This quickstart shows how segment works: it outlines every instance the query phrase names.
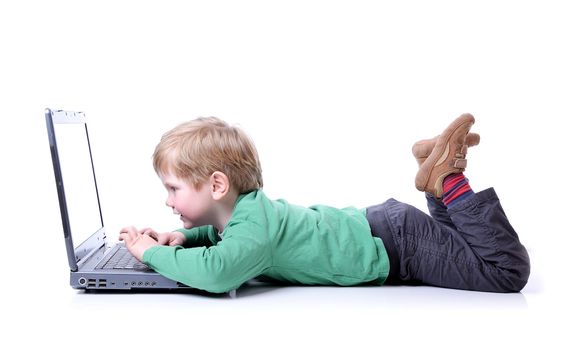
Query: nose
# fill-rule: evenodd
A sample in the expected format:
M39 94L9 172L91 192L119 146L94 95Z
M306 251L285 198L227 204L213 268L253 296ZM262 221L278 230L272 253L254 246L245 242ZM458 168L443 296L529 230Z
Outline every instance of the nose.
M173 201L171 200L171 196L168 196L165 203L166 205L167 206L173 208Z

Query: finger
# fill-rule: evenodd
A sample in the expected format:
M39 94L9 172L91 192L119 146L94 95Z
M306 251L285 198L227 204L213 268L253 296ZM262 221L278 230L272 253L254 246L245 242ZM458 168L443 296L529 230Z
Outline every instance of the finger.
M129 226L124 228L120 231L121 233L126 232L133 232L131 231L137 232L137 231L136 227L132 226Z
M144 235L145 235L152 238L157 241L159 240L159 234L151 228L145 228L141 230L140 229L139 234Z
M144 235L146 235L156 240L160 239L159 238L159 234L153 230L151 229L148 231L144 232Z
M119 235L119 241L123 241L128 242L126 241L130 238L127 232L121 232Z
M130 244L140 237L141 237L136 230L136 229L132 230L131 230L123 232L119 235L122 235L126 243L126 244Z
M143 229L138 230L139 234L148 234L152 231L154 231L150 228L141 228Z

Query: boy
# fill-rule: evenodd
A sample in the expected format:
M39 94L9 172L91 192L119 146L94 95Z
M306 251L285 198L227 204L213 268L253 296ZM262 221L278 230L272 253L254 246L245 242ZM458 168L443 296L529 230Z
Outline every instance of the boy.
M262 191L261 167L256 149L244 132L216 118L202 118L179 125L164 135L155 150L153 158L154 167L168 192L166 205L179 215L184 227L173 232L158 233L150 229L124 228L119 235L133 255L164 276L196 288L218 293L235 289L248 280L257 277L298 284L347 286L368 283L375 285L420 283L443 287L492 292L518 292L526 285L530 268L528 254L507 219L492 188L475 194L463 174L466 164L467 147L479 144L479 135L468 133L475 120L469 113L459 117L438 137L417 142L412 149L420 167L415 180L416 188L426 193L430 216L415 208L392 199L360 211L354 208L337 209L324 206L305 208L292 205L282 200L271 201Z

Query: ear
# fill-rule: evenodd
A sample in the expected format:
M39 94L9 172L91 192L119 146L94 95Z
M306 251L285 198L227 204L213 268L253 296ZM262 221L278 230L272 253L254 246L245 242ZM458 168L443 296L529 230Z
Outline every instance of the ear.
M211 194L214 200L219 200L223 198L228 193L230 189L230 185L229 178L223 173L219 171L215 171L217 172L212 173L210 179L211 190Z

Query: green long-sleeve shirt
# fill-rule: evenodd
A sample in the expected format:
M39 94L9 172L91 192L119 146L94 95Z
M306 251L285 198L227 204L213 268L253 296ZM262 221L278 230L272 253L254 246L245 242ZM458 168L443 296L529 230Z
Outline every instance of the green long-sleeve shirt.
M283 200L269 200L261 189L238 196L231 218L223 231L222 240L213 226L201 227L188 230L180 229L186 238L185 246L155 246L145 251L143 261L154 270L169 278L199 289L220 293L235 289L248 280L260 276L284 282L311 285L338 285L347 286L370 282L378 285L383 284L389 273L389 260L381 239L372 236L364 211L353 208L337 209L325 206L315 206L308 208L292 205Z

